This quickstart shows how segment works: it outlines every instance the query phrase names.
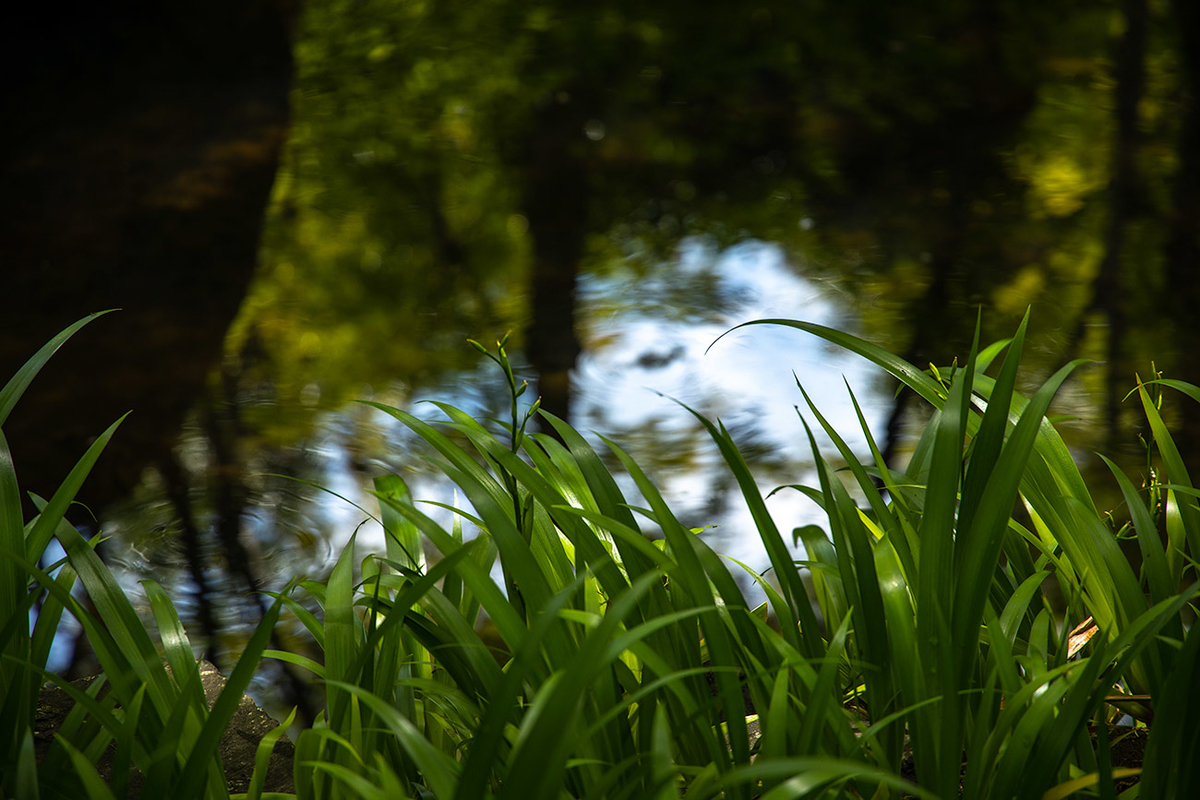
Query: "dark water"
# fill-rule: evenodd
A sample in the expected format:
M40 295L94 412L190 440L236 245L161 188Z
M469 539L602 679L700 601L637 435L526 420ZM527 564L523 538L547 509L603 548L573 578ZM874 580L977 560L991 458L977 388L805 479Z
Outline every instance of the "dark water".
M720 254L695 242L684 249L678 262L663 264L649 275L614 273L584 280L581 295L582 321L588 348L576 373L575 425L603 452L598 433L616 440L649 472L683 521L695 527L716 526L706 534L717 549L752 565L765 565L743 505L710 440L683 404L729 427L756 469L765 492L781 483L807 482L812 461L795 406L803 402L795 381L799 380L830 421L856 446L867 451L843 381L850 383L876 430L885 421L891 401L880 371L862 359L798 331L779 327L752 327L715 340L735 325L758 318L799 318L851 331L857 326L851 308L834 289L805 279L776 246L752 242ZM262 561L268 583L278 584L298 570L320 571L354 531L365 549L381 544L381 531L352 502L372 510L376 503L366 492L374 475L393 471L408 480L417 499L453 502L453 487L421 460L429 454L408 430L383 413L353 403L330 411L312 411L313 427L306 439L249 463L244 478L251 500L242 513L243 536ZM425 400L445 401L482 418L502 416L502 375L486 362L415 394L378 377L380 389L362 397L397 405L432 421L442 414ZM107 528L126 548L120 557L134 573L148 573L172 565L182 579L179 549L171 527L173 509L161 500L133 506ZM794 493L782 493L771 500L784 530L817 520L817 509ZM187 472L203 476L211 467L211 444L194 428L178 450ZM296 459L302 476L347 499L300 484L259 474ZM700 281L710 285L706 305L688 307L678 289ZM299 408L278 408L281 417L304 413L303 393ZM451 515L431 507L430 514L449 525ZM826 437L818 436L828 458L836 455ZM143 490L148 499L154 495L153 482Z
M707 348L728 328L759 317L799 318L860 334L923 367L965 356L981 309L983 343L1008 336L1032 307L1022 387L1031 388L1072 357L1093 359L1059 394L1060 429L1087 470L1100 449L1137 475L1145 463L1137 402L1121 401L1140 374L1200 381L1200 154L1198 25L1180 24L1192 4L1126 4L1121 10L1056 1L918 10L868 2L821 7L769 2L698 16L690 5L666 0L637 7L552 2L534 10L489 1L459 15L444 4L311 3L271 62L237 61L170 84L177 71L144 66L165 49L155 37L123 47L118 81L96 67L96 83L121 87L87 137L74 133L93 103L35 116L5 164L26 197L6 216L6 252L20 258L13 326L44 336L97 307L129 306L127 331L98 337L98 350L64 352L62 372L74 378L28 404L26 475L45 494L95 433L131 407L127 451L95 476L104 517L105 555L135 595L144 575L166 584L198 643L211 631L216 655L235 654L259 608L251 590L277 588L294 575L320 576L351 534L378 543L365 490L377 474L400 473L420 498L454 503L454 493L424 463L428 452L410 433L353 399L373 399L437 418L425 399L445 400L482 417L503 417L507 400L501 376L464 343L516 332L513 355L522 377L553 376L574 359L571 422L619 441L657 481L685 524L703 528L716 549L761 567L753 530L714 449L677 400L730 427L764 488L811 478L796 379L853 447L864 449L843 378L864 406L873 433L899 466L924 417L864 362L792 329L747 328ZM1186 454L1200 454L1200 414L1170 397L1165 411ZM794 491L770 500L782 530L820 518ZM0 348L6 364L31 349L6 329ZM57 86L28 88L22 98L60 98ZM282 106L289 72L294 80L287 131ZM261 33L245 26L250 52L261 52ZM100 90L76 85L74 99Z

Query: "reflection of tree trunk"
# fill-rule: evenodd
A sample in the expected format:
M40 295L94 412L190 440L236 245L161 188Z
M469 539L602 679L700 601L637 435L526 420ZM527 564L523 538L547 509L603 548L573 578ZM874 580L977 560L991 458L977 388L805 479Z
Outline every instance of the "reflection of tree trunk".
M533 269L531 279L531 320L526 332L526 354L536 372L543 409L563 419L570 419L570 375L581 349L575 330L575 301L577 276L584 246L588 209L585 167L577 148L583 145L582 128L587 119L581 103L565 94L548 98L533 124L526 151L522 155L523 203L533 247Z
M920 253L929 268L929 283L922 297L904 310L912 335L903 357L918 367L947 365L966 356L980 306L987 303L996 286L1012 275L1012 266L992 239L1002 223L1006 196L1012 192L1012 181L1000 152L1010 152L1037 95L1030 75L1010 70L1011 56L1005 53L1005 16L994 1L971 4L971 12L962 19L956 36L973 44L963 50L962 79L970 88L969 101L942 107L935 121L910 118L905 105L897 101L895 126L885 137L869 136L862 141L856 171L864 185L850 190L858 205L873 197L889 213L876 218L873 228L887 249L912 257ZM897 398L888 422L884 456L893 467L896 451L902 443L901 428L914 395L905 389Z
M213 591L206 574L207 565L203 550L200 531L196 525L190 502L186 475L174 457L168 457L161 460L158 464L167 495L174 507L181 526L181 536L186 562L196 589L197 614L202 636L205 641L205 658L216 664L216 648L219 631L213 607Z
M238 577L248 594L248 601L254 604L260 620L267 614L268 607L262 592L262 582L253 567L250 553L241 541L241 521L247 503L245 473L237 456L236 444L245 433L237 412L237 377L227 369L221 369L222 396L208 398L201 411L203 425L214 456L210 488L216 513L215 528L230 572ZM311 724L315 717L307 685L285 662L278 665L286 680L287 702L297 706L301 724ZM280 640L278 626L271 633L272 648L285 651L290 649Z
M1139 181L1136 160L1140 137L1138 130L1138 107L1144 93L1145 75L1145 53L1148 19L1147 0L1126 0L1123 4L1126 28L1117 49L1116 58L1115 117L1116 133L1108 194L1109 216L1105 240L1105 253L1093 282L1091 303L1080 316L1079 323L1066 349L1068 358L1073 357L1081 342L1090 318L1097 313L1107 322L1107 330L1104 414L1109 444L1117 437L1119 406L1122 390L1132 377L1126 371L1127 361L1122 351L1127 329L1127 314L1125 294L1122 285L1122 267L1128 226L1136 214Z
M234 452L239 432L235 406L236 394L234 379L222 369L222 381L226 396L220 399L209 398L200 412L205 434L212 448L215 462L211 471L212 477L211 491L215 509L215 528L230 570L239 577L262 615L266 610L260 592L260 582L251 565L250 556L240 539L241 516L246 505L244 475Z
M285 129L291 62L285 3L218 0L203 4L123 0L91 4L23 4L21 24L0 25L0 60L9 112L0 134L0 296L22 300L6 304L0 343L0 376L7 378L35 349L68 324L90 312L116 307L125 309L89 326L49 362L5 427L26 488L48 496L90 440L125 411L134 410L84 486L79 499L102 508L135 486L146 463L166 459L187 408L196 400L253 272L262 222Z
M1173 7L1175 26L1181 37L1181 88L1184 109L1178 146L1179 167L1175 179L1168 233L1165 247L1168 299L1167 306L1176 336L1177 378L1200 383L1200 5L1194 0L1175 0ZM1184 454L1200 453L1200 414L1189 408L1178 427L1177 439Z
M932 280L917 306L913 319L913 337L902 358L918 368L927 367L931 359L937 360L943 354L944 346L937 346L939 333L944 331L947 310L951 304L950 283L956 260L957 242L950 242L931 262ZM883 460L893 469L897 467L894 461L902 436L902 428L914 395L911 390L903 387L894 402L886 424L886 439L882 451Z

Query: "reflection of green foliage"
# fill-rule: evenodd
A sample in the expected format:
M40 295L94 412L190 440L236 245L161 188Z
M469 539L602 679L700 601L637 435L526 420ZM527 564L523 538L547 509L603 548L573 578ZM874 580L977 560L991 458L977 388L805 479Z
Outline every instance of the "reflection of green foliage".
M1043 216L1066 217L1080 210L1088 200L1107 186L1111 159L1111 83L1097 81L1098 75L1084 75L1083 81L1070 75L1066 80L1045 84L1040 92L1038 105L1030 115L1026 129L1026 140L1017 148L1015 166L1018 176L1029 184L1030 213L1035 219Z
M275 193L263 253L264 269L230 342L235 351L255 343L264 350L279 397L294 402L312 380L319 382L321 405L340 405L370 383L392 379L420 381L465 364L461 338L465 332L514 326L522 310L517 287L528 247L509 192L466 106L470 92L486 92L461 73L463 62L437 56L448 43L423 37L434 11L422 4L314 3L305 13L296 48L297 86L293 96L296 122Z
M696 16L684 3L585 6L575 3L401 3L328 1L308 4L297 38L296 122L277 189L264 250L265 269L230 344L235 352L254 342L264 348L280 395L297 398L307 384L295 377L302 370L321 382L323 403L340 401L382 375L421 380L457 365L457 333L521 327L522 287L532 248L521 172L547 148L564 147L587 174L585 214L594 267L613 257L660 259L682 236L703 230L726 244L752 234L777 237L795 229L805 188L796 178L805 163L794 150L801 39L814 48L819 38L795 11L784 5ZM563 131L544 130L541 114L558 103L582 116ZM390 342L383 351L369 343Z
M721 302L697 274L670 280L659 298L647 299L645 277L677 257L679 241L693 235L718 248L752 237L778 242L807 270L857 298L868 335L915 348L917 360L942 360L963 347L978 305L994 306L989 334L998 337L1031 302L1050 303L1063 312L1029 331L1045 361L1030 359L1033 370L1048 370L1064 347L1095 351L1095 342L1081 342L1109 232L1117 80L1113 54L1125 27L1119 10L1060 1L995 3L989 16L970 3L947 0L916 11L872 2L734 5L700 14L681 0L581 3L566 0L451 2L315 0L307 5L296 38L295 124L275 193L258 282L229 343L242 357L243 385L256 380L288 405L332 407L392 379L409 388L452 374L472 357L461 339L512 330L518 348L530 313L525 293L535 246L558 232L538 228L530 172L555 152L580 171L584 270L635 277L618 302L694 318ZM1148 218L1125 238L1122 260L1130 279L1125 301L1146 322L1161 284L1161 219L1169 206L1180 105L1179 53L1162 8L1154 7L1139 122L1137 213ZM273 413L271 423L294 431L297 421Z

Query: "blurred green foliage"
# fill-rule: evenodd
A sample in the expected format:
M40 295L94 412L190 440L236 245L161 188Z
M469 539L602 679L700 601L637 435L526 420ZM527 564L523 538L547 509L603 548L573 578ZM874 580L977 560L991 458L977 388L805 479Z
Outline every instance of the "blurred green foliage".
M262 355L279 398L295 401L316 384L322 407L337 406L382 379L424 382L464 365L463 337L523 328L531 320L528 293L534 250L570 233L531 214L548 192L561 191L561 215L585 235L579 264L558 265L565 274L671 260L682 237L701 235L719 247L752 237L781 243L805 271L844 286L859 303L866 333L907 348L919 360L946 360L965 344L978 304L996 308L988 317L998 336L1034 301L1061 309L1030 333L1052 365L1066 351L1103 354L1106 315L1094 287L1112 224L1131 228L1121 244L1121 314L1135 322L1126 351L1135 355L1166 321L1152 312L1165 287L1161 253L1186 93L1169 7L1153 4L1144 61L1145 81L1138 106L1138 197L1132 214L1112 219L1116 50L1129 26L1120 7L1020 0L980 4L947 0L912 9L872 1L738 4L700 10L684 2L393 2L389 0L320 0L307 4L297 34L293 133L275 192L258 284L229 340L231 351ZM548 189L531 174L562 167L562 186Z
M298 559L308 559L321 522L302 491L261 472L325 479L315 451L344 424L351 458L380 459L398 434L354 412L322 429L313 416L361 397L403 407L422 387L472 379L478 356L464 344L514 331L509 350L524 378L539 259L557 252L559 278L601 274L611 294L586 298L599 313L652 312L677 321L722 319L716 270L680 268L688 241L715 263L726 246L753 238L779 244L798 271L853 302L860 332L920 366L949 363L969 350L979 306L987 306L984 340L1007 335L1030 304L1053 312L1033 315L1021 381L1036 383L1076 355L1102 362L1071 377L1056 401L1056 412L1080 418L1061 427L1075 455L1135 440L1126 431L1112 437L1106 418L1153 352L1164 374L1197 382L1200 327L1184 301L1197 282L1167 246L1181 211L1184 165L1195 156L1185 121L1196 115L1178 3L936 0L917 7L865 0L731 4L700 8L680 0L578 2L310 0L296 29L292 132L270 209L259 277L230 336L223 382L197 429L199 457L187 468L195 484L235 485L236 502L223 507L192 493L206 523L242 514L270 558L284 529L296 534ZM669 467L697 467L703 460L677 429L651 421L641 432ZM610 333L567 316L541 336L552 345L575 332L587 347L603 347ZM1190 452L1200 437L1181 414L1177 442ZM385 466L402 471L416 458L406 449ZM484 397L484 413L504 410L503 398ZM206 452L225 435L227 456ZM380 463L351 465L360 478ZM901 428L878 434L891 445ZM1131 407L1126 425L1143 424ZM598 416L587 427L610 430Z

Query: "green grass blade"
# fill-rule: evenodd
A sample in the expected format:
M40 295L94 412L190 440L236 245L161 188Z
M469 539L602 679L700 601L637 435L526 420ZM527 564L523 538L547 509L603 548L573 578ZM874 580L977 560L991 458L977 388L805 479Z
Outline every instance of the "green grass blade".
M80 329L95 319L116 309L108 310L94 313L76 322L57 335L35 353L0 390L0 427L4 424L16 403L36 375L60 347Z
M810 695L799 740L791 755L818 755L822 735L828 725L833 726L844 724L840 706L833 700L837 695L836 682L844 653L847 636L850 630L852 609L840 623L834 635L830 638L826 656L819 670L817 681Z
M693 409L683 406L703 425L718 447L728 467L733 473L754 520L757 531L780 583L780 588L787 606L776 611L785 637L807 657L816 659L823 655L824 647L808 595L796 570L792 568L792 558L765 503L747 463L723 425L717 426ZM797 633L796 622L800 625Z
M148 600L158 628L159 638L176 684L182 687L198 668L187 634L169 597L159 584L152 580L143 580L142 584L146 591Z
M965 532L962 555L953 609L954 641L960 651L959 666L964 675L975 655L975 647L983 620L984 609L993 573L1027 462L1034 448L1043 419L1053 397L1077 364L1073 363L1062 368L1039 389L1023 412L998 459L972 518L971 528Z
M931 424L935 432L923 513L919 529L918 565L920 574L917 590L918 635L923 655L930 656L938 647L939 618L949 615L956 577L953 571L955 518L962 471L963 446L966 429L965 402L971 390L969 372L961 375L952 383L948 399ZM933 670L936 661L929 657L927 666ZM950 676L942 677L952 681Z
M424 553L419 531L411 522L397 512L395 505L381 504L382 523L387 535L386 545L389 558L414 569L420 569L424 563ZM411 494L403 479L396 475L385 475L374 478L375 493L400 500L404 503L411 503Z
M244 800L260 800L263 796L263 789L275 745L284 736L295 720L297 710L294 706L282 724L274 728L263 737L256 749L254 770L247 791L244 795Z
M470 557L461 562L458 571L466 585L480 601L483 608L488 614L503 639L512 647L518 646L525 633L525 624L487 571L491 564L483 565ZM403 503L393 498L380 498L386 502L392 503L429 538L443 555L449 555L464 546L453 537L442 529L438 524L414 507Z
M894 475L888 467L870 431L864 414L847 381L847 388L861 429L867 442L880 480L893 501L890 509L875 511L879 524L885 526L889 542L894 549L905 575L916 576L916 565L914 553L917 548L916 531L904 492L896 482ZM882 500L877 489L869 494L874 509L876 499Z
M0 430L0 548L23 555L27 552L21 510L21 496L16 474L7 440ZM20 607L25 590L26 581L19 567L12 561L5 559L0 564L0 627L12 620ZM28 637L28 617L26 616L26 632L24 639Z
M200 796L205 784L202 776L216 765L214 758L221 740L232 718L242 701L272 634L282 608L281 602L277 598L268 609L250 637L236 665L229 675L188 755L174 795L182 800Z
M24 734L17 759L15 779L15 796L24 800L40 800L41 795L34 749L33 732L27 729Z
M886 350L857 337L818 324L786 319L764 319L748 322L734 327L722 334L709 349L724 337L741 328L756 325L778 325L795 328L810 333L862 356L884 369L936 407L940 407L944 396L940 385L924 372Z
M344 683L357 683L358 675L350 674L358 656L358 640L357 629L360 624L354 613L354 599L355 533L350 539L336 562L328 580L324 608L324 659L326 674L328 717L331 727L338 730L342 725L349 698L344 696L336 687Z
M367 706L372 716L382 723L423 774L426 782L434 791L433 796L449 797L454 785L453 774L458 767L449 757L439 752L422 736L416 726L393 706L361 686L341 683L337 688L353 698L352 707ZM378 791L374 781L395 787L401 781L380 753L346 738L331 735L331 740L335 741L350 755L353 769L323 761L309 763L316 769L322 770L334 765L338 777L354 789L351 797L372 796L386 796L367 789ZM372 780L365 779L361 773L372 774L367 767L367 759L375 755L375 760L384 773L371 775Z
M1117 482L1125 499L1138 540L1153 604L1162 601L1174 594L1178 584L1177 579L1173 579L1168 564L1167 555L1163 547L1159 532L1144 501L1131 481L1119 467L1101 454L1101 458L1109 468Z
M1139 386L1138 390L1144 412L1151 428L1155 444L1162 458L1169 483L1192 488L1193 486L1187 467L1155 404L1144 386ZM1194 558L1200 555L1200 511L1195 502L1189 498L1174 497L1179 515L1184 527L1187 543Z
M958 524L960 531L969 531L972 519L1003 448L1008 420L1008 414L1014 391L1029 315L1027 311L1014 336L1005 358L982 420L972 443L972 451L963 485Z
M111 790L100 776L91 760L69 742L59 736L55 739L67 752L75 769L82 781L88 800L116 800Z
M1166 800L1200 795L1200 726L1195 725L1200 711L1200 694L1195 689L1196 676L1200 673L1200 634L1194 626L1189 632L1159 695L1165 701L1157 707L1144 758L1141 797L1147 800Z
M35 502L40 512L36 521L28 533L22 550L30 555L42 553L64 517L67 510L97 460L116 430L128 415L128 412L106 429L89 447L54 493L48 503L44 505Z
M617 483L599 456L581 435L562 420L542 410L540 415L549 422L573 455L597 505L598 510L629 528L636 529L636 522ZM649 566L641 564L634 558L627 561L635 575Z
M653 772L651 784L654 789L652 796L654 800L678 800L680 787L671 749L671 740L670 723L661 705L654 716L652 740L649 754L651 759Z

